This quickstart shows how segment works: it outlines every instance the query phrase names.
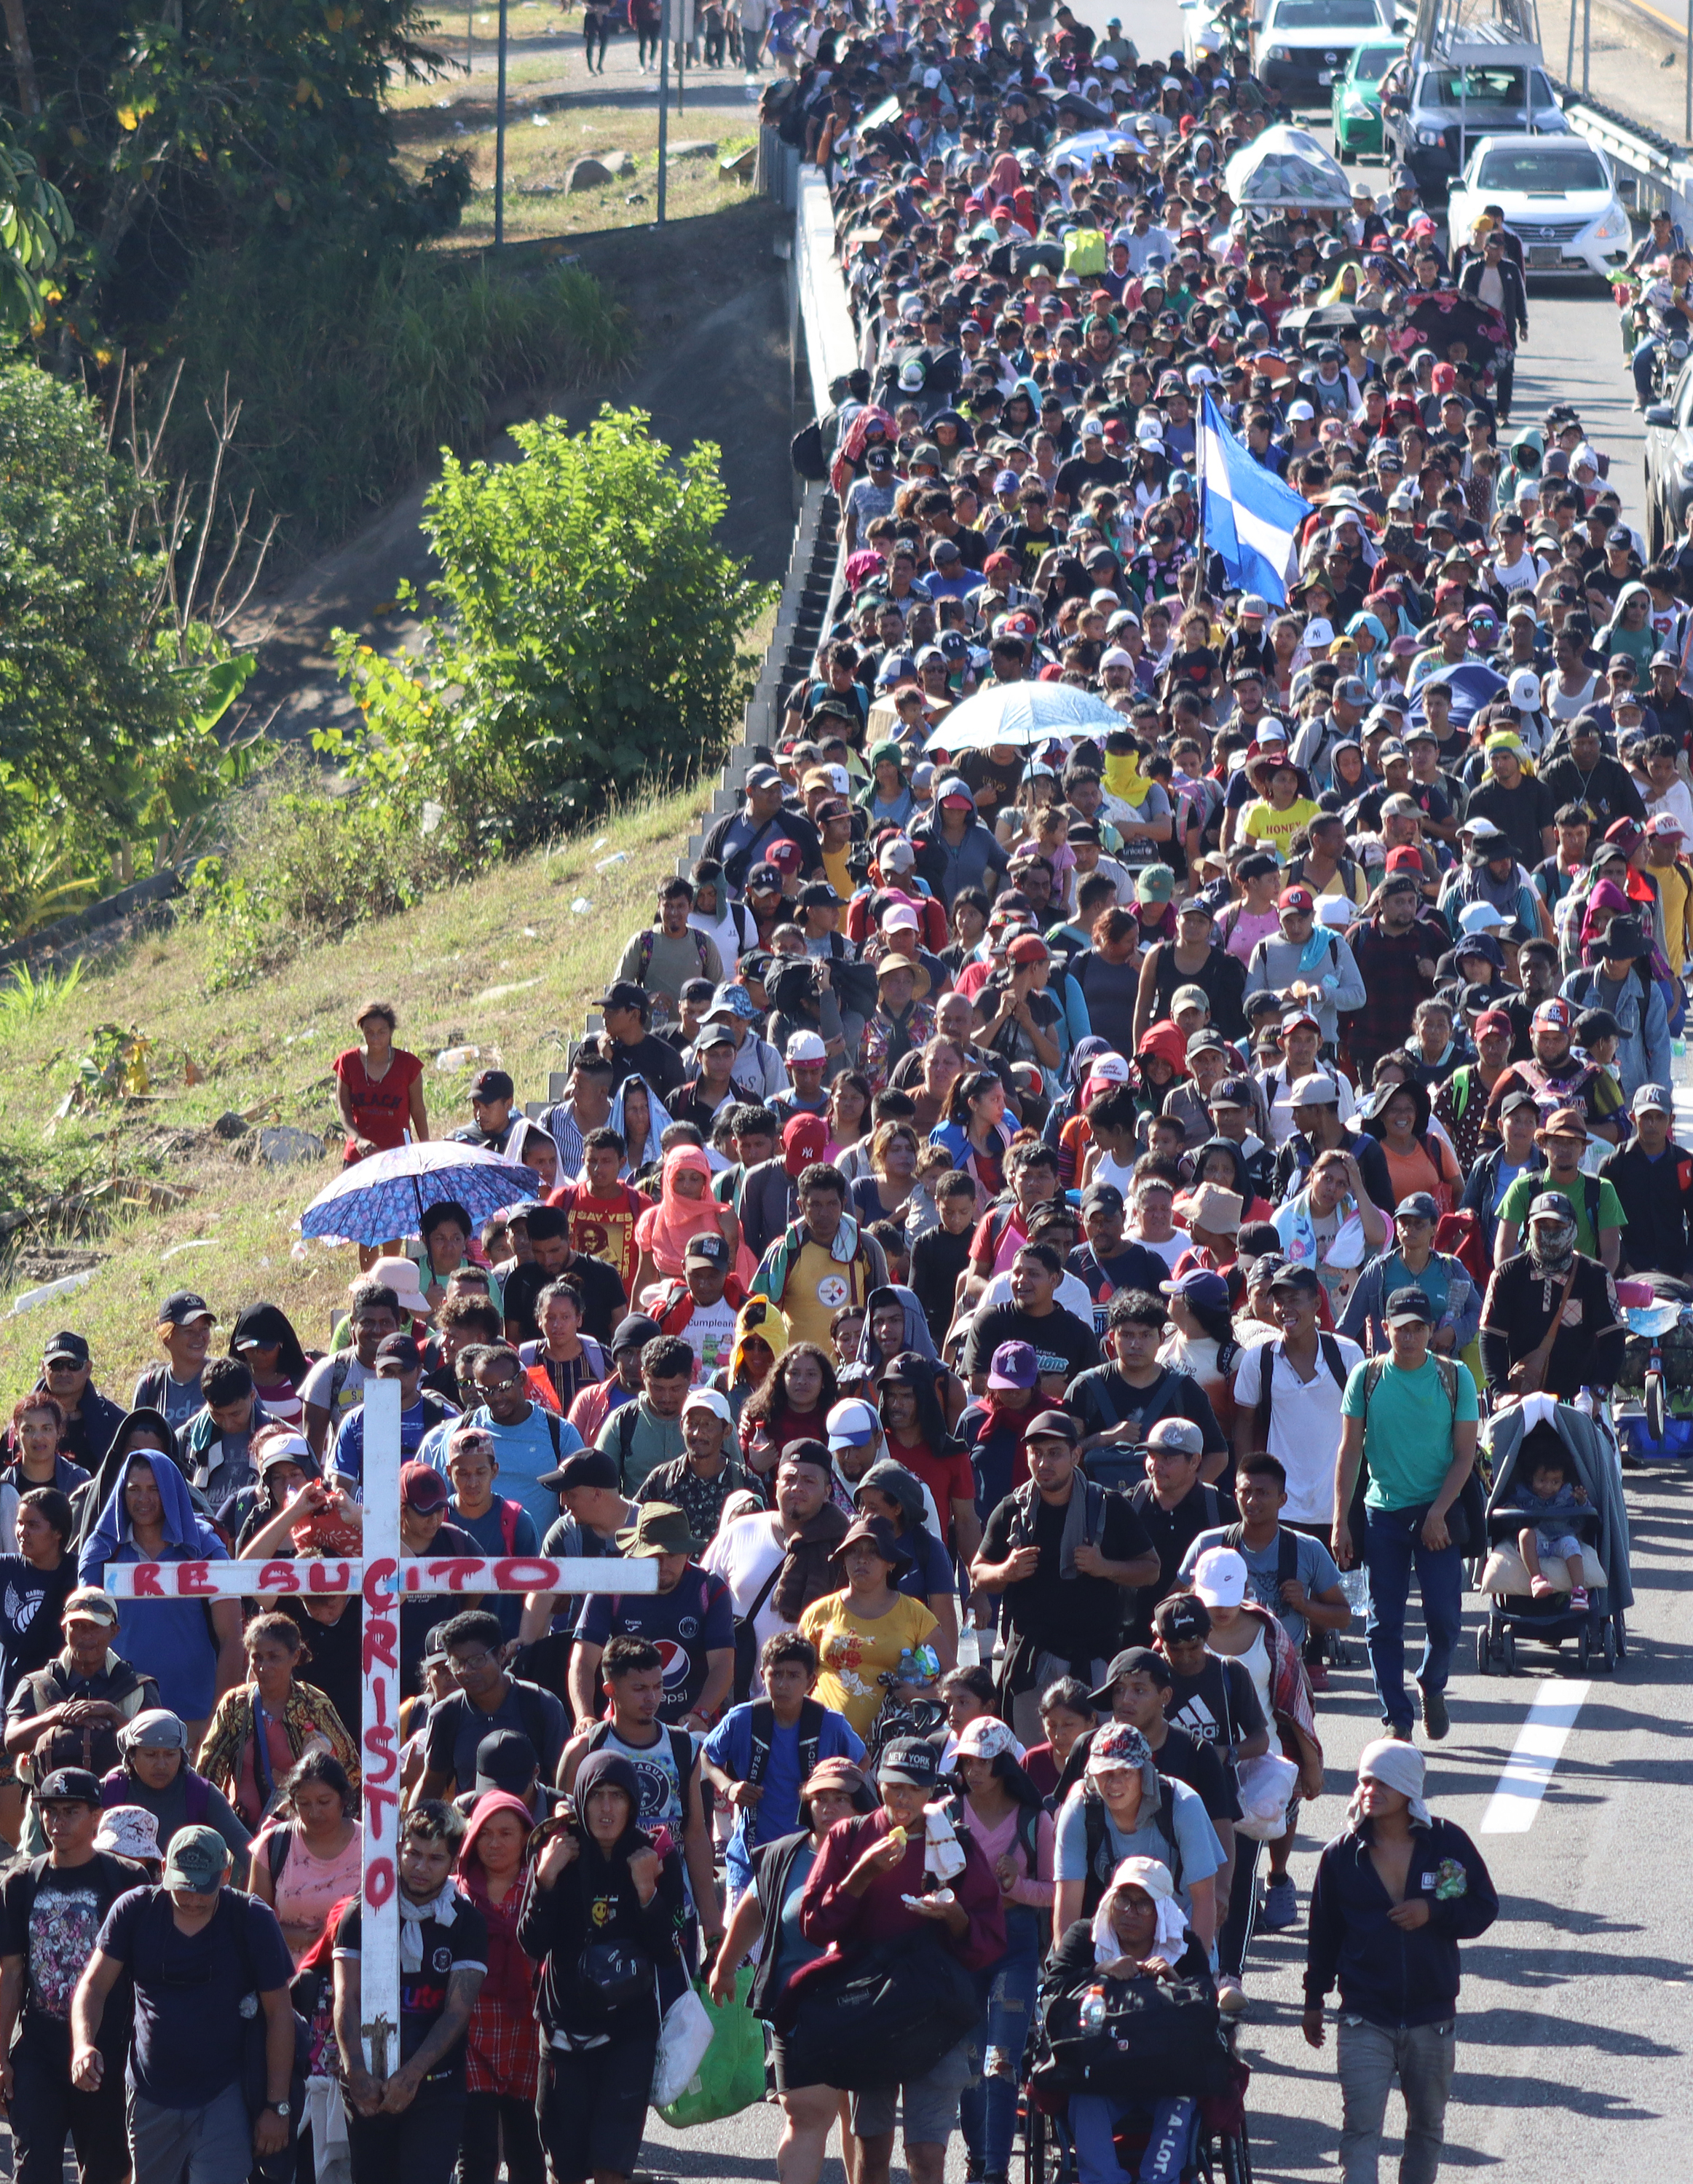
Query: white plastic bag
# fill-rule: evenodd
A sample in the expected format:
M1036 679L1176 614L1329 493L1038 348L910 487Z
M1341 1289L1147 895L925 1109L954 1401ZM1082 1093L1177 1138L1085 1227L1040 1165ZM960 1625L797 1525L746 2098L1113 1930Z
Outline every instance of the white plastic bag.
M1288 1806L1296 1787L1299 1770L1294 1763L1276 1753L1267 1753L1241 1762L1237 1768L1237 1791L1243 1814L1234 1824L1236 1833L1265 1841L1278 1836L1285 1830Z
M655 2107L664 2107L677 2100L687 2088L699 2070L714 2035L710 2015L690 1985L665 2011L656 2058L650 2102Z
M1333 1269L1348 1270L1361 1268L1366 1257L1367 1246L1361 1217L1355 1213L1343 1220L1332 1243L1323 1256L1324 1264Z

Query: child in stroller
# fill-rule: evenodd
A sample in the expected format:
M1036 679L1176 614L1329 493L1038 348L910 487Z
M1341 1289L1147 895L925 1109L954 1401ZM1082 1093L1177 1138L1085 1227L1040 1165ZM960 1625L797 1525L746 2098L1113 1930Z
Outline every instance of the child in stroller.
M1583 1582L1582 1543L1571 1527L1575 1512L1589 1506L1587 1490L1573 1479L1573 1460L1556 1435L1536 1429L1537 1446L1518 1462L1512 1502L1532 1519L1517 1535L1518 1547L1529 1575L1532 1596L1543 1599L1567 1594L1571 1612L1585 1613L1590 1601Z

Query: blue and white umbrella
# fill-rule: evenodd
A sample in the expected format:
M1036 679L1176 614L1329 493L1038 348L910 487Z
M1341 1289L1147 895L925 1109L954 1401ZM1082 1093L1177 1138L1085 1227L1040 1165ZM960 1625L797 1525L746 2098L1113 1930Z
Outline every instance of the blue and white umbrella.
M925 749L950 752L965 749L986 749L997 744L1027 748L1054 737L1099 736L1110 730L1127 727L1126 718L1094 694L1067 684L1029 681L986 688L955 706L930 735Z
M1082 131L1064 141L1048 153L1045 161L1049 170L1054 171L1061 165L1072 165L1088 171L1097 156L1110 159L1119 148L1138 148L1141 140L1127 130L1114 127L1104 127Z
M517 1201L533 1201L539 1195L539 1178L533 1169L478 1146L450 1139L408 1144L374 1154L344 1170L310 1203L300 1221L302 1236L375 1245L416 1233L426 1207L442 1200L462 1205L476 1225Z

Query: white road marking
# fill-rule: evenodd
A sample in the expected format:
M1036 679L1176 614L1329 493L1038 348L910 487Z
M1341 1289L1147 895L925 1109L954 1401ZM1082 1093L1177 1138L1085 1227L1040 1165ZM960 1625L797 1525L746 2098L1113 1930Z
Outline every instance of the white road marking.
M1536 1695L1483 1819L1480 1832L1484 1835L1526 1832L1532 1825L1539 1803L1592 1684L1585 1680L1549 1684Z

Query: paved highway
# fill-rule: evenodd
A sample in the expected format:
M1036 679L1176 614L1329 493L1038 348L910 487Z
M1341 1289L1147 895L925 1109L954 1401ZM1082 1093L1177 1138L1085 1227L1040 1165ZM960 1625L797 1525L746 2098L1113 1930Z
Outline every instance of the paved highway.
M1693 1888L1683 1873L1693 1709L1693 1496L1679 1472L1629 1474L1638 1592L1629 1659L1614 1679L1579 1680L1532 1648L1512 1679L1478 1679L1471 1646L1452 1692L1453 1733L1432 1755L1430 1796L1481 1842L1502 1897L1501 1917L1488 1936L1468 1947L1447 2162L1450 2172L1484 2171L1502 2184L1600 2176L1619 2184L1690 2174L1688 2053L1693 2047ZM1330 2048L1316 2055L1299 2035L1303 1937L1299 1932L1254 1946L1242 2048L1254 2070L1249 2103L1255 2174L1268 2180L1316 2180L1334 2176L1340 2111ZM1530 289L1531 337L1517 375L1517 419L1531 422L1552 398L1577 402L1636 526L1641 521L1640 431L1619 361L1616 314L1607 295ZM1313 1813L1293 1869L1304 1890L1321 1841L1339 1828L1358 1749L1379 1730L1361 1644L1355 1667L1337 1674L1320 1712L1331 1793ZM650 2134L645 2166L681 2176L769 2176L779 2119L767 2108L708 2131ZM1165 0L1122 13L1143 54L1180 43L1180 15ZM1109 0L1077 0L1082 18L1103 28ZM963 2178L963 2153L956 2139L950 2176Z

